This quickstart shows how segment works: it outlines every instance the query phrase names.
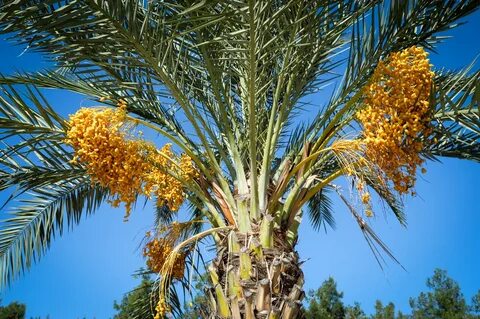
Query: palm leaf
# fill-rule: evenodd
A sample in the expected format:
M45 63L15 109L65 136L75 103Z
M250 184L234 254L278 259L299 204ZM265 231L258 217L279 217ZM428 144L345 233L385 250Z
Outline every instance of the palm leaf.
M156 125L170 133L188 142L187 136L179 122L175 119L172 107L158 102L158 97L165 93L160 89L154 86L144 78L138 78L135 82L127 83L121 82L114 78L106 76L100 81L88 73L76 74L72 68L61 68L51 71L41 71L33 73L19 73L12 76L0 76L0 84L5 85L21 85L34 86L37 88L46 88L67 90L84 95L91 99L98 100L108 97L103 103L112 106L116 106L118 100L123 99L128 103L128 111Z
M350 40L348 44L348 57L343 75L343 80L326 107L305 129L309 133L307 141L311 142L326 134L330 135L332 128L336 127L335 132L331 137L340 135L341 129L346 127L352 120L353 115L362 103L349 104L354 96L366 83L379 61L391 53L415 45L426 46L434 51L436 45L447 38L437 34L460 25L458 20L475 11L479 5L478 1L464 1L458 2L450 0L444 1L410 0L408 1L379 1L364 14L360 15L351 25L349 30ZM325 133L327 128L331 131Z
M146 86L163 87L168 93L168 100L172 95L193 127L203 146L207 151L212 162L216 163L207 140L205 133L223 154L223 148L216 138L210 127L190 101L188 94L191 90L192 81L188 80L194 67L189 67L196 59L190 52L189 43L180 35L175 36L176 32L189 27L188 23L182 24L171 20L172 16L184 12L178 6L172 7L159 5L146 7L137 1L106 1L98 2L93 0L82 2L57 1L48 5L42 1L6 1L2 7L0 26L4 32L17 32L16 38L21 43L27 42L30 48L53 55L58 65L75 70L77 74L82 74L91 82L106 82L112 77L117 80L111 83L121 88L132 84L137 92L143 92L142 88ZM155 94L146 99L151 103L160 103ZM190 143L191 150L195 150L195 143ZM185 65L179 66L180 61Z
M443 72L438 74L435 80L434 91L432 95L432 103L436 106L434 116L434 131L432 136L431 143L424 153L425 156L430 158L440 156L462 158L476 161L480 161L480 110L479 106L480 98L480 70L469 75L469 71L473 68L474 62L469 67L459 72Z
M11 193L2 207L8 206L8 216L2 216L0 227L0 286L4 287L21 272L23 272L47 250L51 241L57 234L61 234L66 226L72 226L80 221L81 216L93 212L106 197L109 192L92 184L83 167L70 164L72 157L71 152L62 145L66 123L52 108L41 93L34 88L27 87L24 93L9 85L2 85L0 89L0 140L4 146L0 153L0 190Z
M332 206L332 202L328 194L330 191L328 187L325 187L313 196L308 202L308 211L310 219L312 225L315 230L319 230L323 226L325 230L327 225L334 229L335 229L335 220L333 216Z
M383 181L379 180L379 175L371 172L365 172L364 177L367 184L370 187L378 194L382 201L386 203L390 209L402 226L406 226L407 222L406 220L406 216L403 209L404 209L403 203L399 197L391 190L387 187Z
M425 46L432 49L446 38L437 34L453 28L460 24L458 20L475 11L479 5L477 0L459 1L450 0L442 1L416 0L401 1L382 1L369 11L368 15L361 17L352 28L349 56L343 84L339 89L340 95L344 95L348 92L362 87L373 71L379 60L394 52L416 45Z
M28 199L23 199L19 201L20 206L11 208L9 217L1 221L0 236L0 286L4 287L10 283L13 278L30 267L32 263L42 256L48 248L56 234L61 235L66 225L72 226L80 221L82 214L91 214L107 196L106 191L92 185L88 179L78 180L60 186L54 185L38 187L28 192L32 197Z

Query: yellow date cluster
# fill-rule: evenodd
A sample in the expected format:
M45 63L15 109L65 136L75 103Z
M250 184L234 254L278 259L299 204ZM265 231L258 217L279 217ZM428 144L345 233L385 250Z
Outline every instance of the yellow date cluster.
M392 182L395 190L401 194L406 193L414 186L417 167L424 162L419 154L424 147L424 138L430 134L430 113L429 100L434 73L431 70L431 66L427 57L428 53L421 47L411 47L402 51L391 54L386 60L379 63L370 82L364 89L366 106L356 113L357 118L363 129L362 134L362 144L364 145L366 158L378 167L386 179Z
M172 253L173 247L173 243L169 240L165 238L155 238L147 243L144 249L143 253L146 258L147 256L147 266L153 271L157 273L161 273L163 267L168 256ZM183 278L185 266L185 254L180 254L180 253L176 255L175 264L172 268L171 276L174 278L179 279Z
M66 142L74 148L74 161L85 165L92 182L98 183L103 187L108 188L112 197L111 204L116 207L122 202L125 203L127 219L138 195L155 196L159 205L166 205L170 210L177 211L185 199L184 184L192 181L198 174L190 157L184 154L180 157L176 156L171 149L171 145L167 144L159 150L152 144L136 138L129 138L126 116L126 104L121 104L118 109L104 109L82 108L69 118L69 128L66 133Z

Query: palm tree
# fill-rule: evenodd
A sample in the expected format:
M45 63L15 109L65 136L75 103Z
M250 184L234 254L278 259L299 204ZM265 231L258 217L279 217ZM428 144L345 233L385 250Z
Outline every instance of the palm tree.
M54 235L79 222L82 215L93 213L103 201L134 203L138 195L156 196L158 229L145 253L162 277L156 317L166 311L167 285L182 276L184 259L193 263L192 253L197 241L212 236L217 255L208 268L212 288L207 290L212 318L300 318L303 276L295 245L304 209L314 227L335 223L330 204L332 195L342 198L376 255L381 249L394 258L365 220L376 211L370 200L370 191L382 198L402 225L405 221L400 196L412 192L416 171L425 160L445 156L480 161L479 72L472 72L473 64L458 72L440 70L432 73L423 49L432 50L445 38L437 34L456 26L458 20L473 12L480 3L474 0L345 1L315 0L265 1L261 0L187 1L87 0L69 1L1 0L0 29L19 44L48 56L54 63L55 69L0 77L0 135L2 146L0 161L0 190L9 192L10 216L3 221L0 233L0 283L3 287L45 253ZM82 110L69 120L57 114L42 94L42 88L66 89L84 95L110 109ZM137 126L155 131L170 140L173 145L156 149L135 134ZM330 99L319 109L307 104L305 97L331 84L336 84ZM185 199L192 207L191 222L174 223L176 211ZM350 199L334 182L343 175L350 181L361 200ZM316 113L309 123L300 123L295 117L305 111ZM86 133L106 137L99 145L90 145ZM132 166L125 168L115 153ZM202 232L199 221L210 226ZM120 166L103 167L102 162ZM155 261L154 252L163 256Z

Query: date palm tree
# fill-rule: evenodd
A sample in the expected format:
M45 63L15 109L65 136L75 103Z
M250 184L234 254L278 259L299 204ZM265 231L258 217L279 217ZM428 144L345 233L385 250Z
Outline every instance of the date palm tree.
M79 222L83 214L92 214L103 201L132 203L140 195L157 197L158 238L172 238L168 253L158 247L162 241L152 241L146 254L165 253L157 271L162 275L156 317L168 311L168 284L182 276L182 263L194 260L191 253L196 242L208 236L213 238L217 256L208 266L211 288L206 290L210 305L206 315L215 318L301 318L303 274L295 246L304 209L314 227L335 223L329 201L338 195L353 215L376 257L380 250L394 258L366 221L377 209L371 205L370 193L377 193L401 224L406 223L400 197L412 192L416 171L425 160L445 156L480 161L479 73L473 64L458 72L437 69L432 74L424 50L432 50L446 38L437 34L450 29L479 6L479 1L430 0L374 1L291 0L287 1L242 0L176 1L101 0L48 1L30 0L0 0L0 30L15 42L52 59L52 69L0 76L0 182L0 190L8 193L9 216L4 218L0 231L0 285L5 286L43 254L56 234ZM44 87L78 92L105 107L80 113L68 120L53 109L42 94ZM158 149L140 139L134 127L141 127L159 133L174 145ZM192 206L192 221L183 223L174 222L177 208L185 200ZM310 105L305 98L334 83L329 100ZM341 176L350 180L358 199L348 196L335 183ZM108 136L97 145L88 145L86 134L101 134ZM120 152L125 165L104 167L102 163L118 164ZM306 112L312 115L308 123L298 120ZM199 230L199 220L210 227Z

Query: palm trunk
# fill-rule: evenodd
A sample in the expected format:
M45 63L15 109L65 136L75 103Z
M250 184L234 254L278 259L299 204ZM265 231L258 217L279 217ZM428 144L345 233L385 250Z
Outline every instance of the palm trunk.
M224 235L221 242L218 246L218 253L216 258L212 263L209 270L213 288L209 291L210 295L212 314L207 318L216 318L251 319L255 318L270 319L290 319L302 317L301 302L304 296L302 288L304 282L303 273L300 268L298 254L288 242L285 234L273 232L270 247L266 248L261 245L262 241L260 227L256 226L253 233L248 234L237 232L232 232Z

